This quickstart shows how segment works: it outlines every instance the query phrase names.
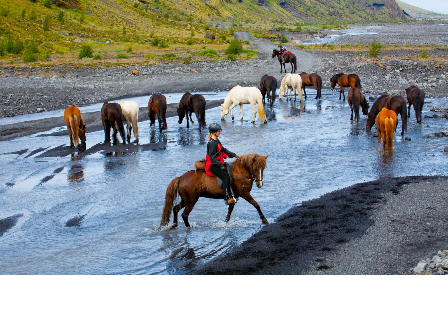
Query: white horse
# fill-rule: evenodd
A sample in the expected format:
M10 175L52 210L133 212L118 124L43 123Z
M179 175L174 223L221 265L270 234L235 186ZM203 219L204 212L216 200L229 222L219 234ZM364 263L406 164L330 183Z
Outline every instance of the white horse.
M133 101L121 101L120 104L124 118L126 119L127 127L127 136L128 144L130 141L132 128L133 128L134 136L136 139L137 144L139 142L138 129L138 118L139 108L137 103Z
M259 120L267 124L267 120L264 108L262 102L262 95L260 91L257 87L242 87L238 85L231 89L225 99L223 104L221 106L221 120L224 120L229 112L229 106L232 120L234 120L232 109L240 104L241 120L243 120L243 104L250 104L254 112L252 123L256 122L255 121L257 111L255 108L255 104L259 104L258 105Z
M290 93L290 91L294 91L294 101L296 101L296 89L298 93L300 101L304 100L303 99L302 94L302 83L301 76L297 74L289 74L285 75L281 82L280 88L279 91L279 99L282 99L286 91L287 100L288 100Z

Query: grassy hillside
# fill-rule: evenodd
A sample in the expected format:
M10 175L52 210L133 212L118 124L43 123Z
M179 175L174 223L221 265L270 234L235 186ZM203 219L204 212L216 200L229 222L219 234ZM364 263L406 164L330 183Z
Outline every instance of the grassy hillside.
M0 2L0 61L4 64L15 64L32 63L36 61L52 64L111 65L121 64L166 62L172 60L187 63L194 59L216 59L230 57L224 53L233 37L233 31L250 31L257 37L280 38L272 30L291 29L300 29L300 25L310 22L316 24L320 22L380 20L396 19L396 3L392 0L288 0L284 1L268 0L150 0L143 1L128 0L11 0ZM78 60L82 48L90 48L94 53L86 53L83 61ZM254 53L246 50L239 57L250 57ZM213 33L217 39L204 38L206 33ZM71 8L61 8L52 3L66 5Z

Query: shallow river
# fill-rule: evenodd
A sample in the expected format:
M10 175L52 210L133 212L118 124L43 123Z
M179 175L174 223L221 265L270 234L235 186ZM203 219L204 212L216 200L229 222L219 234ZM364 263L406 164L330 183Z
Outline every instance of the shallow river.
M229 223L224 222L227 211L223 201L200 199L190 215L191 229L185 229L182 220L176 230L158 231L166 188L172 179L193 168L194 161L204 158L206 149L206 132L199 133L196 122L190 130L177 123L177 118L168 118L168 130L161 134L149 125L149 121L139 123L140 145L117 146L121 150L111 154L93 150L105 138L102 131L87 133L87 155L51 156L51 150L69 143L68 133L60 133L65 127L0 143L0 274L183 274L238 245L263 227L255 208L240 198ZM252 111L247 104L244 108L244 122L239 121L239 108L234 109L236 120L232 122L229 114L226 121L220 122L220 107L207 111L206 123L221 122L223 129L221 140L226 147L240 155L254 152L269 156L263 187L259 190L255 185L252 193L270 222L293 206L331 191L358 183L380 178L413 175L447 175L447 157L442 152L447 143L446 138L427 137L448 128L446 118L423 118L423 124L417 126L412 108L405 141L399 134L394 137L394 157L382 157L377 148L376 128L370 133L365 132L366 116L361 116L360 122L351 122L348 104L338 100L338 92L323 90L323 100L314 100L315 91L310 89L308 99L302 104L276 100L273 109L267 109L269 124L251 123ZM434 105L448 106L448 99L427 99L422 116L433 115L428 109ZM226 93L208 94L207 99L222 99Z

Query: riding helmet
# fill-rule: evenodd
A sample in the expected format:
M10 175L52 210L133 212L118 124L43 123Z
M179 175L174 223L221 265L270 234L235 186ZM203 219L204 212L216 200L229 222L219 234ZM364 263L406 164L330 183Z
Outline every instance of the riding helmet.
M222 129L220 125L216 123L213 123L209 125L208 130L209 128L209 133L214 133L220 131L222 131Z

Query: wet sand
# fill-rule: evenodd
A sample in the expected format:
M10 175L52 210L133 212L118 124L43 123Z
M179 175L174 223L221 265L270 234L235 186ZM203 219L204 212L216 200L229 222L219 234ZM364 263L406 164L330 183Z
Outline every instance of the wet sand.
M344 274L412 274L412 270L420 260L430 257L439 250L446 250L448 246L448 177L411 177L389 178L356 185L329 193L317 199L304 202L299 206L294 207L257 233L231 252L210 262L196 273L201 274Z

